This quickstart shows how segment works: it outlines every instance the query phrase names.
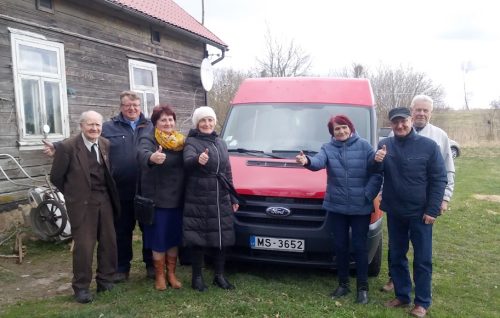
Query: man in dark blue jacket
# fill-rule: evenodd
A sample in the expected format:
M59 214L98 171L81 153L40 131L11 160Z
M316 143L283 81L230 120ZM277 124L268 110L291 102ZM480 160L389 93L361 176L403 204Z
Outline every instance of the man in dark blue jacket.
M102 135L110 141L110 151L109 151L112 173L119 193L121 206L121 215L119 219L115 220L115 228L117 241L118 255L117 273L115 275L115 282L120 282L128 279L131 264L130 263L133 257L132 242L133 231L135 227L136 221L134 216L133 201L135 195L139 169L139 165L137 159L137 143L140 135L144 132L152 128L151 122L146 118L141 111L141 100L135 92L125 91L120 94L120 113L103 124ZM142 251L148 277L154 278L154 269L151 250L143 247Z
M120 113L103 124L102 135L110 141L109 159L111 167L111 172L119 194L121 209L119 218L115 220L115 228L118 254L117 271L114 278L114 282L121 282L128 279L133 256L132 243L132 237L136 222L134 217L133 202L135 194L139 168L137 160L137 149L136 145L140 135L144 132L152 129L152 123L141 113L141 100L135 92L125 91L120 94ZM147 274L148 278L154 278L154 269L151 250L142 248L143 260L146 265ZM44 140L45 146L44 153L50 156L54 155L59 142L53 144Z
M410 240L414 251L413 269L415 288L414 308L410 311L411 315L424 318L431 303L432 249L432 226L439 214L442 200L447 182L446 169L438 145L431 139L418 135L412 127L411 110L402 107L392 109L389 113L389 117L394 136L382 140L379 145L375 160L381 163L384 175L384 181L381 204L380 208L387 213L387 219L389 238L389 247L391 260L390 271L394 282L396 298L386 303L386 307L399 307L408 306L411 301L410 295L412 288L412 283L408 267L407 254Z

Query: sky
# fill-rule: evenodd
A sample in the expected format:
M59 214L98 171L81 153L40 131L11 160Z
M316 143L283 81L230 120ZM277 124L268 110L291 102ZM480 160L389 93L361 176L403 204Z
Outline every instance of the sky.
M244 71L256 67L256 58L265 56L265 36L268 29L285 44L292 40L312 57L311 72L321 76L327 76L354 63L360 63L374 69L381 65L412 67L416 71L425 73L434 83L443 86L446 95L445 100L450 108L464 109L464 84L467 91L470 108L488 108L491 101L500 99L500 45L500 31L496 1L484 0L421 0L417 1L383 0L374 1L366 0L205 0L205 26L227 44L229 49L224 60L216 64L214 68L231 68ZM173 0L201 23L202 0Z

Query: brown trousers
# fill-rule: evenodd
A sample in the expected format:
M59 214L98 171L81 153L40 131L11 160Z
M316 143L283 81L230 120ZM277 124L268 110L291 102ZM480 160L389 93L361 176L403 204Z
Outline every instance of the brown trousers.
M81 225L76 228L72 228L72 236L74 241L73 260L73 277L72 286L75 292L78 290L88 289L92 280L92 269L94 250L97 241L97 260L96 283L111 283L113 274L115 273L117 265L117 254L116 239L113 218L113 211L108 194L101 192L92 192L92 198L88 203L86 211L80 211L85 214L84 219Z

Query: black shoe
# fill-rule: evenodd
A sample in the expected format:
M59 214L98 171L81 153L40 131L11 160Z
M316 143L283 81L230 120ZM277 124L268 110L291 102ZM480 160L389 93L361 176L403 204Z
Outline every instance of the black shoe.
M155 279L155 271L154 266L146 266L146 277L149 279Z
M205 284L202 276L195 276L193 277L192 278L192 285L191 285L194 290L197 290L201 292L208 290L208 288Z
M77 302L82 304L89 303L93 301L93 299L92 295L88 289L84 289L76 291L75 292L74 297Z
M213 284L223 289L229 290L234 289L235 289L235 286L230 283L225 277L223 274L216 274L214 277Z
M331 297L333 298L337 298L342 297L350 293L350 291L349 287L346 285L339 285L333 293L331 293Z
M358 290L357 292L357 296L356 303L363 304L367 304L368 302L368 291L366 290Z
M114 284L112 283L97 283L97 293L110 291L114 288Z
M112 278L113 283L121 283L127 281L129 278L129 272L116 272L113 276L113 280Z

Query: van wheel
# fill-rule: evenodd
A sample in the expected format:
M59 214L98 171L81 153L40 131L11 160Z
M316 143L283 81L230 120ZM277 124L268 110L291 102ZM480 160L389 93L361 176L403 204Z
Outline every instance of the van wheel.
M382 238L379 242L378 247L372 260L368 268L368 275L371 277L375 277L379 275L381 267L382 255Z

